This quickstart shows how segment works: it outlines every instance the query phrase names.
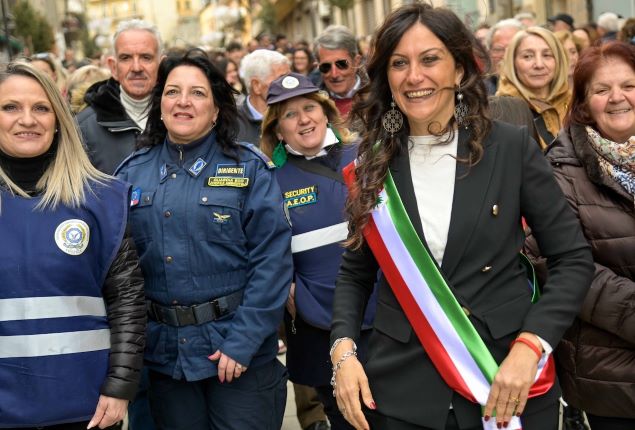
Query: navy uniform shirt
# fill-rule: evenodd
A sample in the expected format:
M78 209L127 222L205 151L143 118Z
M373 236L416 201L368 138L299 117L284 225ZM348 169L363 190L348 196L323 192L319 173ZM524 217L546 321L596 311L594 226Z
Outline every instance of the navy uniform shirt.
M216 133L186 145L175 145L169 142L137 151L118 168L118 176L133 184L130 221L146 283L146 297L152 301L163 306L191 306L243 290L242 304L233 312L209 323L177 327L149 320L145 358L150 368L178 379L198 380L217 375L216 364L206 358L218 349L244 366L256 366L275 358L277 350L276 330L281 321L292 276L292 264L290 250L290 227L284 211L281 193L272 172L273 164L252 145L239 144L237 161L224 154L216 141Z

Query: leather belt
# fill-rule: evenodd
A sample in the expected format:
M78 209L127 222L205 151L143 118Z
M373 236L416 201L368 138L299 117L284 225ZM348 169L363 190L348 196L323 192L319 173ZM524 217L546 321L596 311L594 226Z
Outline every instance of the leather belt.
M232 312L241 304L243 296L243 290L238 291L222 297L217 298L211 301L191 306L164 306L150 300L146 301L148 317L155 321L178 327L182 326L203 324L217 319Z

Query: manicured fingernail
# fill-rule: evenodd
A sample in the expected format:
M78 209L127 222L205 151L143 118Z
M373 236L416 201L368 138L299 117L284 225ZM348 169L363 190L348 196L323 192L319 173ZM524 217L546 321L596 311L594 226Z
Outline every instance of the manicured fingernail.
M490 417L489 415L485 415L483 418L485 419L483 420L487 422L488 420L489 422Z
M519 413L518 411L516 414L517 417L520 417L521 415L520 411Z
M508 427L508 422L506 421L504 422L503 423L503 427L506 428Z
M498 422L500 423L497 423L497 428L500 429L502 428L502 423Z
M371 401L370 405L370 409L372 410L376 410L376 405L374 401Z

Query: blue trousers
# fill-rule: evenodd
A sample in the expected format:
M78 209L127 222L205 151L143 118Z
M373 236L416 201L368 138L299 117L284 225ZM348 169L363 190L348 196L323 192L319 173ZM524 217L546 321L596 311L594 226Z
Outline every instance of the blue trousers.
M148 393L149 385L148 368L144 367L141 372L141 377L139 387L135 398L133 402L131 402L128 408L128 426L129 430L156 430L150 411L149 398Z
M287 394L286 384L288 378L286 368L275 358L270 362L257 367L251 367L237 379L229 383L220 383L217 377L196 381L175 380L166 375L150 370L150 406L156 427L160 430L243 430L248 429L279 430L282 426Z

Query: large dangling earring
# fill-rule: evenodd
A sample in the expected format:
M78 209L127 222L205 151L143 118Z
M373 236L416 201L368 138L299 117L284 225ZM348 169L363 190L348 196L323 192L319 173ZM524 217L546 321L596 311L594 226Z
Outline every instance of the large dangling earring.
M403 123L403 115L400 111L395 108L394 97L391 100L391 109L384 113L382 117L382 125L386 132L390 134L391 137L396 133L402 129Z
M467 126L467 122L468 108L467 104L463 102L464 96L459 86L456 91L456 96L455 94L456 99L454 115L458 126Z
M282 167L286 164L287 160L287 153L281 139L278 143L272 153L272 161L278 168Z

